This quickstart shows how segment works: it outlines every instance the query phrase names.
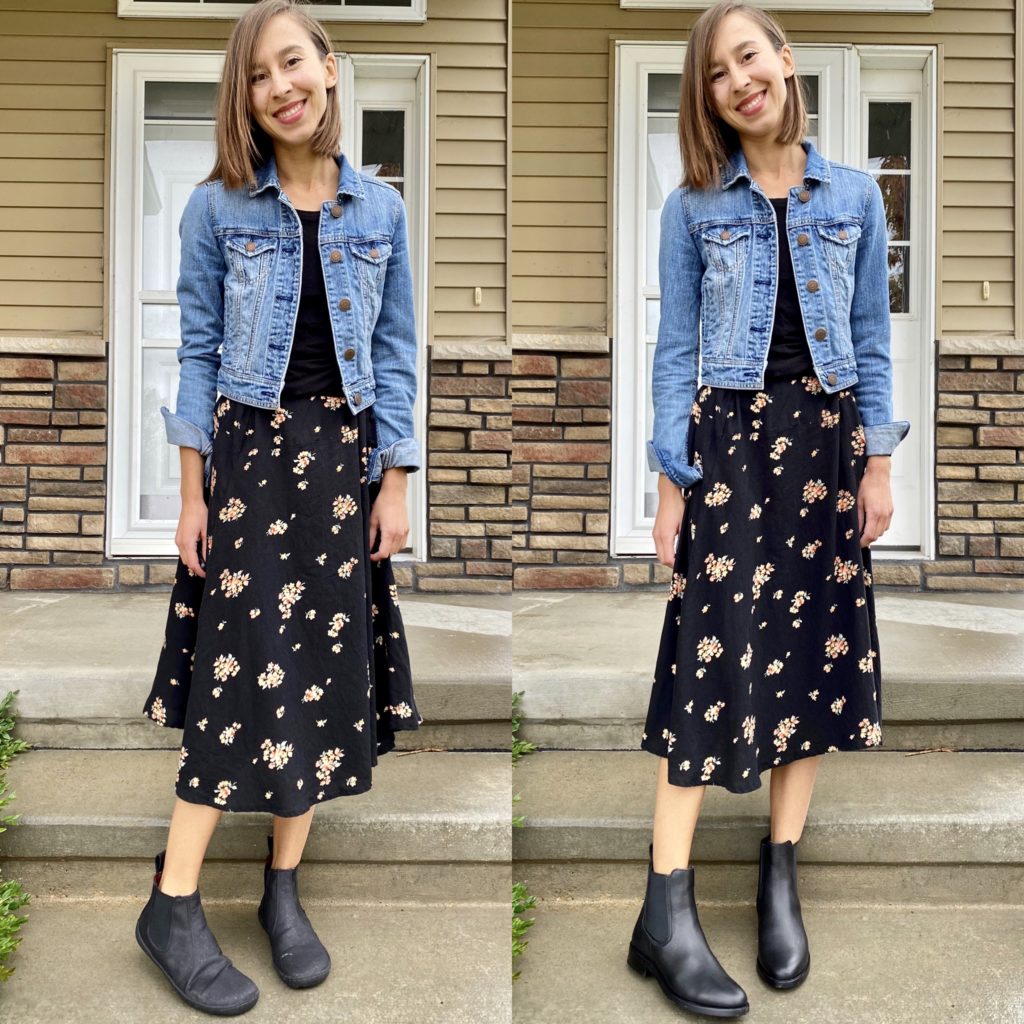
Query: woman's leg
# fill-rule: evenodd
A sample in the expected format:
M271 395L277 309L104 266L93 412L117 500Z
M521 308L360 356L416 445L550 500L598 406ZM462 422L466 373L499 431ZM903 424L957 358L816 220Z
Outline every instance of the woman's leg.
M275 869L288 869L297 867L306 843L316 807L311 807L303 815L291 817L273 816L273 857L271 867Z
M165 862L159 886L160 891L171 896L189 895L196 891L200 871L210 839L223 812L217 808L188 802L177 796L174 807L167 840Z
M668 780L668 758L659 758L653 830L653 869L660 874L668 874L676 868L687 868L695 829L707 786L674 786Z
M818 768L823 754L800 759L784 766L779 766L771 769L770 791L771 821L771 841L776 843L790 840L795 844L800 840L806 819Z

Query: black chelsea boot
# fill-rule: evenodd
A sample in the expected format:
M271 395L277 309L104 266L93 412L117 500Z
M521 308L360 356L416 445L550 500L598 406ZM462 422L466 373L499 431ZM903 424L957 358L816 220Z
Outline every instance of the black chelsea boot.
M757 896L758 936L757 971L765 982L778 989L792 989L806 980L810 967L809 945L802 919L800 902L797 890L796 844L791 841L772 843L769 835L761 839Z
M260 992L254 982L234 966L221 950L207 923L198 888L191 895L169 896L158 889L166 851L161 851L155 858L156 869L150 897L137 922L135 934L141 948L164 974L180 997L192 1007L210 1014L226 1016L244 1013L256 1004Z
M320 941L299 901L297 882L297 868L285 869L272 869L273 837L268 835L268 852L264 869L264 894L258 909L258 919L270 938L274 966L282 980L292 988L308 988L319 984L325 980L331 970L331 959L326 949Z
M676 869L667 875L654 873L651 850L649 862L645 900L634 929L627 959L628 965L643 976L652 975L658 982L665 996L677 1006L695 1013L717 1018L740 1017L750 1010L746 993L726 972L710 949L698 919L694 893L694 868Z

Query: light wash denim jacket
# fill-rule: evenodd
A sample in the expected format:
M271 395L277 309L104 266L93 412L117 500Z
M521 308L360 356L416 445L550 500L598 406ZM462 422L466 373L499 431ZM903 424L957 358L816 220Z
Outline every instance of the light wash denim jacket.
M178 229L182 243L177 295L181 313L180 377L175 414L161 406L169 443L195 448L206 457L205 474L210 474L214 409L217 394L266 410L279 407L298 312L302 266L302 227L297 212L281 189L273 156L257 170L255 184L228 191L219 179L196 187L185 206ZM339 178L336 199L321 204L319 248L337 358L346 399L355 413L373 406L379 440L368 461L368 479L377 480L385 469L401 465L413 470L420 466L419 444L413 436L413 407L416 391L416 328L405 210L401 196L391 185L355 171L345 157L338 154Z
M701 385L755 390L763 388L778 282L778 240L774 211L768 198L751 177L741 148L736 150L723 172L721 185L704 191L679 187L669 195L662 210L659 264L661 316L652 370L653 438L648 443L648 464L654 472L664 472L677 486L688 487L703 477L687 450L689 423L700 371ZM868 172L824 159L807 139L802 144L807 156L804 185L789 189L787 229L795 278L808 343L819 382L828 393L852 387L865 430L867 455L891 454L910 429L910 422L892 419L892 378L886 221L880 187Z

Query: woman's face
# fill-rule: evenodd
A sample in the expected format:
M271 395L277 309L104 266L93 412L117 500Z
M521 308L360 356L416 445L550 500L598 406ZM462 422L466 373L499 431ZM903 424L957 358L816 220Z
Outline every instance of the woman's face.
M328 89L337 83L337 69L334 54L329 54L323 60L305 29L290 15L283 13L277 15L267 23L257 48L254 66L250 74L250 103L253 116L277 146L300 147L311 139L326 109Z
M713 47L708 75L716 112L721 119L736 130L741 137L775 137L782 120L787 94L785 81L795 73L795 64L788 44L777 52L759 25L741 12L732 12L721 22Z

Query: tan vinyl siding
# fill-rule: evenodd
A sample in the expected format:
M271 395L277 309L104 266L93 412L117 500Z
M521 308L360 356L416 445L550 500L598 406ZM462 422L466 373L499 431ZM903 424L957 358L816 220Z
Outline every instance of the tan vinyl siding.
M513 14L512 329L522 331L609 330L610 182L612 41L684 39L698 12L622 11L617 0L515 0ZM937 331L941 334L987 333L1011 335L1014 329L1014 0L939 0L931 15L787 13L782 18L793 43L940 44L938 126L940 211L936 227L939 251ZM981 299L981 281L991 283L991 298Z
M0 0L0 184L4 197L0 213L0 332L103 333L106 297L102 260L107 250L107 183L105 172L110 47L195 50L223 48L231 23L225 20L118 19L115 0ZM505 0L431 0L424 25L324 22L338 51L432 54L430 177L432 185L429 262L432 341L456 341L506 337L506 195L507 13ZM473 287L483 288L483 305L473 306Z

